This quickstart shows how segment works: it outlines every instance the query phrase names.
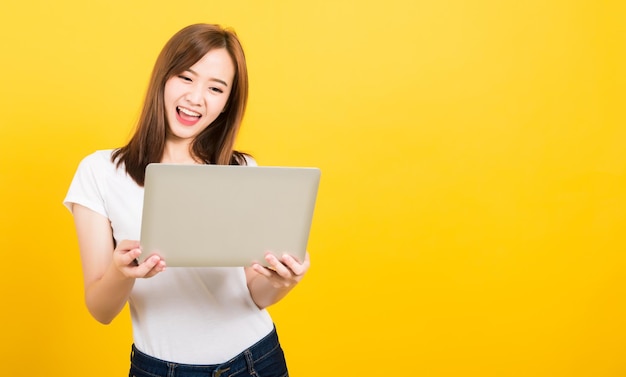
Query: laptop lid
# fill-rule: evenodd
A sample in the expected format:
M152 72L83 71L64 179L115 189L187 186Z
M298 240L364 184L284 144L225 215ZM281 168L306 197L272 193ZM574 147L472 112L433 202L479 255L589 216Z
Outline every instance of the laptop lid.
M170 267L205 267L248 266L255 261L265 265L264 255L266 251L272 251L278 256L288 252L302 262L305 256L320 178L319 168L174 164L149 164L146 169L140 242L143 259L155 253L162 256Z

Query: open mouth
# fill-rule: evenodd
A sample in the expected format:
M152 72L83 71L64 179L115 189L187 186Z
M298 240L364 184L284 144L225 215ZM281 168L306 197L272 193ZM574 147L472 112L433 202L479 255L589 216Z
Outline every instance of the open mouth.
M183 117L194 118L199 118L202 116L201 114L185 108L181 107L178 106L176 109L179 115L179 116Z
M191 126L197 123L202 116L202 114L196 112L183 107L178 106L176 107L177 117L179 122L187 126Z

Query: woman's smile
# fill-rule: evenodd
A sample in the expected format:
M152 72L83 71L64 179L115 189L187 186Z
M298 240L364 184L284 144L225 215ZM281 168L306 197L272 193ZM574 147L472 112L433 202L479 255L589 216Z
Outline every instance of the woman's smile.
M177 120L182 124L188 126L192 126L196 124L200 120L202 116L201 114L186 108L178 106L176 110L177 115L176 116Z

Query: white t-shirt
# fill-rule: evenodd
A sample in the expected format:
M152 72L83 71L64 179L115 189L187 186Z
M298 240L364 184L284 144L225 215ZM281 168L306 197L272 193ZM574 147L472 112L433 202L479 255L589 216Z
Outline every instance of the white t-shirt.
M267 335L273 328L273 322L267 311L259 309L254 303L247 287L243 268L169 268L152 278L136 280L129 300L135 345L140 351L162 360L190 364L218 364L229 360ZM106 217L110 220L116 242L126 239L139 240L143 200L143 188L137 185L121 166L118 170L111 161L112 150L96 151L82 160L72 181L64 203L70 210L73 203L82 205Z

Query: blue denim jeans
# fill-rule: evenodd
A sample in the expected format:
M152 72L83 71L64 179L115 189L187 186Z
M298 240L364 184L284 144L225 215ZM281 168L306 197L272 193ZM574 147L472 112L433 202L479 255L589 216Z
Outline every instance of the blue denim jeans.
M212 365L198 365L180 364L161 360L142 353L132 346L130 371L128 377L248 377L288 377L288 372L283 352L275 328L270 334L229 361L222 364Z

